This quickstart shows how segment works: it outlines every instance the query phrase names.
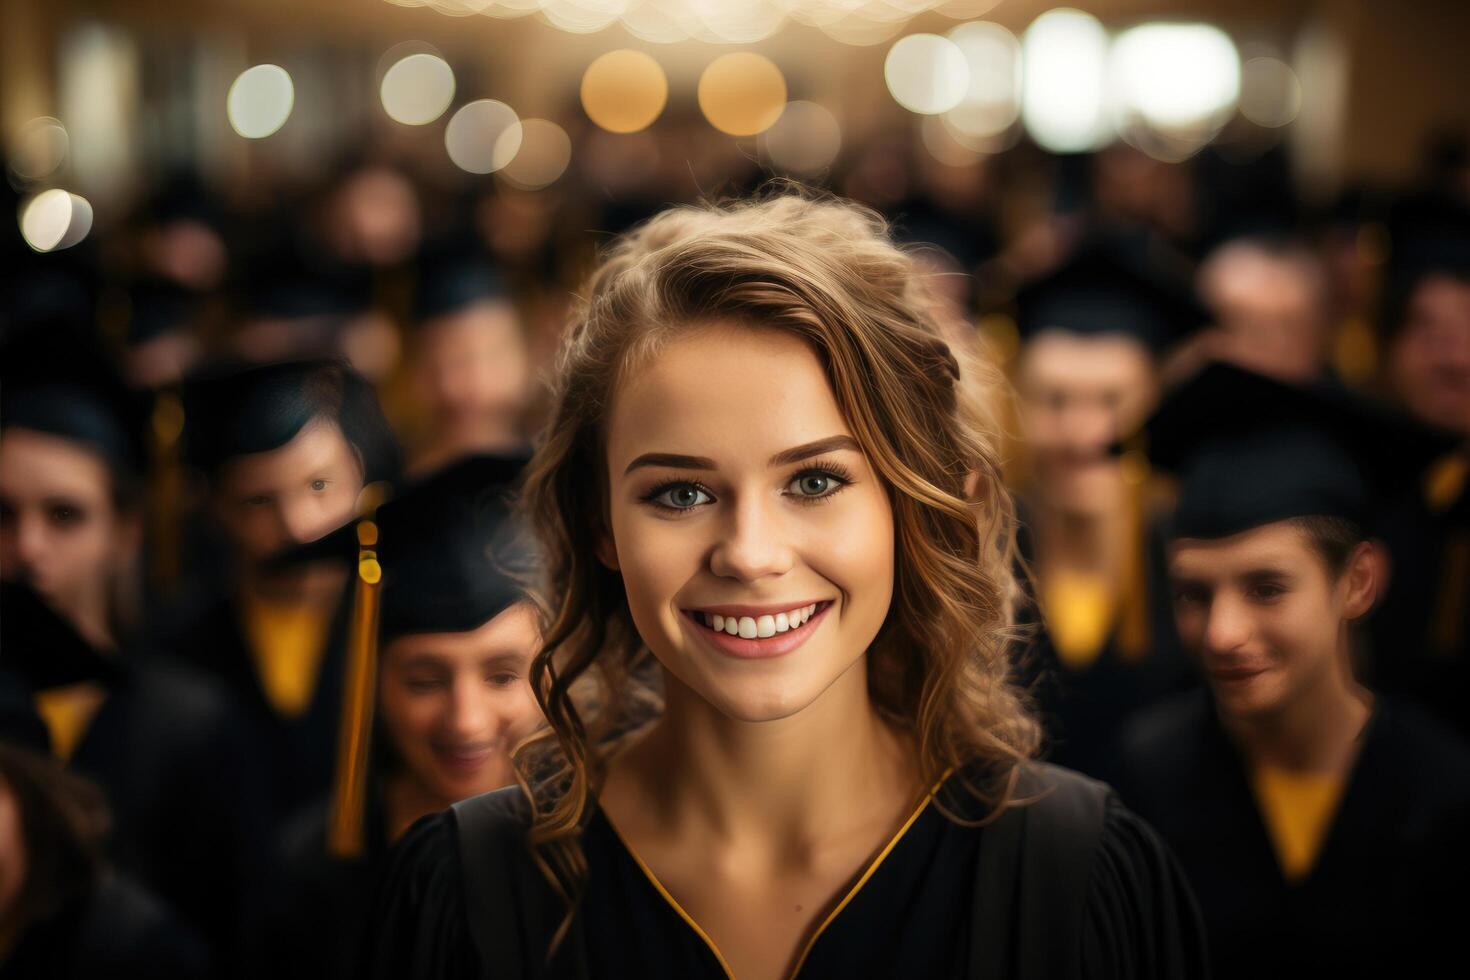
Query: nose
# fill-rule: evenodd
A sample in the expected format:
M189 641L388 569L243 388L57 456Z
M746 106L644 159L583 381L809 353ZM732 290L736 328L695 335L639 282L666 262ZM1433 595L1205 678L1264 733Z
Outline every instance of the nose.
M1114 411L1102 405L1077 405L1062 419L1062 432L1067 450L1076 455L1088 457L1100 454L1116 437L1119 429Z
M730 510L728 526L710 556L710 569L716 575L745 582L752 582L768 576L784 574L793 567L793 556L782 519L775 511L780 503L778 499L765 500L759 495L749 495Z
M43 558L49 547L48 537L43 521L35 514L17 515L15 522L15 561L21 567L17 570L26 573L32 571Z
M1208 612L1203 642L1206 652L1223 653L1232 652L1246 643L1250 637L1249 615L1241 603L1226 596L1217 596L1212 599Z
M288 544L295 545L311 542L333 528L323 520L322 516L311 500L299 499L279 503L278 518L279 529Z
M491 734L492 722L483 683L477 677L466 675L457 675L453 681L445 724L447 731L458 741L470 742Z

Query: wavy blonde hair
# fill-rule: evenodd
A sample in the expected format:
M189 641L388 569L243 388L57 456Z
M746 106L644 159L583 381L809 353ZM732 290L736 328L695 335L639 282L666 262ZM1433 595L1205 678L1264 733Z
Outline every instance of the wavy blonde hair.
M576 308L555 370L552 414L527 474L523 502L546 556L544 647L531 668L532 685L549 725L517 753L518 777L534 804L529 839L541 868L567 905L569 923L588 871L578 836L613 740L657 716L657 667L633 624L621 577L595 558L608 518L605 418L620 380L682 331L714 320L744 323L797 335L818 354L844 419L889 493L896 525L895 589L890 611L867 655L873 703L888 722L914 739L926 785L953 768L978 761L1005 778L1037 750L1040 729L1010 677L1015 511L1000 474L999 433L975 387L998 382L998 371L962 380L960 365L940 336L924 280L875 213L848 203L801 193L779 193L759 200L667 210L616 241L594 272ZM1010 778L986 801L994 813L1010 799Z

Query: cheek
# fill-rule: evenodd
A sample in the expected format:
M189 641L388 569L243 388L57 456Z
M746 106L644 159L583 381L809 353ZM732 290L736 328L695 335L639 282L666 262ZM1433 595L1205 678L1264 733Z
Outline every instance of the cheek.
M380 697L380 711L383 723L391 739L403 754L411 756L422 750L436 729L441 714L438 696L411 691L407 686L390 680L384 684Z

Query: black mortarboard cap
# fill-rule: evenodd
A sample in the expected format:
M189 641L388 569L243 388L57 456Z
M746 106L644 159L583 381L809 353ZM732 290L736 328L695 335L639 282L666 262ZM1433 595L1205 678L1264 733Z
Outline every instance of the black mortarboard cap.
M316 418L332 418L362 457L365 483L397 480L399 453L371 385L341 358L326 358L257 365L226 363L208 366L187 378L184 385L185 445L188 460L209 474L233 458L279 449Z
M526 459L522 456L477 455L463 458L411 486L379 509L374 520L377 528L376 557L382 569L380 636L384 642L403 634L468 631L477 628L525 596L526 582L535 575L536 561L526 528L513 512L512 497ZM316 561L356 562L360 547L355 521L310 544L291 549L275 559L278 565L296 565Z
M1456 437L1427 428L1331 383L1297 387L1222 363L1211 364L1166 397L1144 427L1147 454L1155 466L1179 475L1179 499L1169 532L1175 537L1220 538L1289 518L1312 516L1339 517L1368 527L1380 505L1419 478L1432 461L1455 448Z
M456 312L477 303L507 300L507 285L488 257L475 250L445 250L426 253L419 261L418 284L414 299L413 322L419 324Z
M1438 274L1470 282L1470 208L1461 202L1430 197L1408 199L1397 204L1389 221L1389 256L1385 275L1383 327L1388 333L1399 329L1409 298L1418 283L1429 276Z
M170 281L159 279L149 279L135 282L129 290L129 311L124 341L130 346L137 346L174 331L187 331L192 328L200 303L198 296Z
M82 443L103 457L115 477L135 480L145 472L144 434L150 409L146 397L127 388L113 366L89 335L68 329L29 332L0 351L0 381L5 389L0 403L0 426L25 428Z
M1172 272L1154 268L1118 246L1099 241L1084 244L1054 271L1022 287L1017 294L1017 327L1023 342L1045 330L1054 329L1084 335L1122 334L1136 338L1157 355L1205 323L1207 316L1194 297L1188 281Z

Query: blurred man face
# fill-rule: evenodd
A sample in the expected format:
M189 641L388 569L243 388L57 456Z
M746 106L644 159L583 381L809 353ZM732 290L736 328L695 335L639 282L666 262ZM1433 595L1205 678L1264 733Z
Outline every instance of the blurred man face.
M1105 513L1117 504L1122 487L1120 465L1107 451L1111 443L1141 422L1157 397L1151 354L1140 342L1123 335L1084 336L1058 331L1045 331L1033 339L1023 351L1020 376L1023 422L1033 455L1036 490L1047 505L1066 513L1083 514Z
M541 715L530 688L529 669L540 642L532 610L518 603L474 630L459 633L411 634L395 638L385 647L379 701L388 737L411 775L432 797L450 803L515 782L510 751L540 723Z
M451 426L467 424L478 420L503 418L517 414L524 407L529 379L529 361L525 337L515 309L507 302L480 302L429 322L422 331L418 356L418 372L421 392L436 418Z
M13 427L0 434L0 569L7 579L25 581L73 623L103 624L107 619L108 595L114 576L128 567L136 556L140 533L137 521L117 512L112 495L112 477L101 457L80 443L54 435Z
M1470 435L1470 283L1442 275L1425 278L1412 293L1403 325L1390 346L1388 366L1390 384L1409 411L1425 422Z
M1217 330L1212 339L1212 354L1261 374L1299 382L1314 379L1322 373L1327 352L1328 335L1323 272L1311 256L1304 252L1275 253L1248 243L1236 243L1220 248L1206 263L1201 276L1201 291L1216 318Z
M288 442L276 450L237 457L221 467L214 495L215 516L248 565L257 565L281 549L314 540L352 518L363 486L363 471L357 455L335 422L320 418L308 424Z
M1341 575L1333 575L1302 529L1284 520L1220 539L1177 539L1169 547L1169 572L1174 594L1175 618L1181 640L1198 659L1222 714L1240 718L1265 718L1281 711L1313 688L1330 681L1332 672L1342 669L1339 653L1347 622L1367 612L1376 591L1376 560L1371 545L1361 544Z

